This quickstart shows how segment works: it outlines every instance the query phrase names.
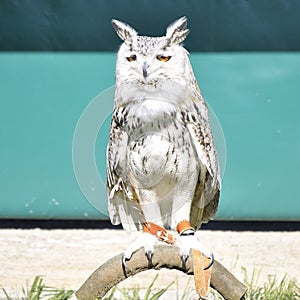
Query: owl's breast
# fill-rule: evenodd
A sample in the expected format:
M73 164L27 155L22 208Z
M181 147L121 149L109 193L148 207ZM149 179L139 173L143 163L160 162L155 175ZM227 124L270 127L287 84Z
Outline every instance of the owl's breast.
M177 122L176 114L172 120L166 119L152 120L154 124L145 123L141 123L141 126L137 128L135 133L130 136L130 140L127 151L127 165L128 169L127 174L130 174L132 182L139 188L156 188L161 196L166 194L175 187L182 178L188 176L190 172L195 172L198 164L195 158L189 135L186 128Z
M151 133L136 140L132 140L128 148L127 163L128 161L128 171L136 185L140 188L153 188L163 181L167 180L169 185L173 185L176 184L178 173L182 168L180 159L178 160L178 154L172 143L164 136L156 133Z
M174 121L176 117L176 106L172 102L164 101L160 99L155 98L153 99L142 99L131 103L126 107L127 115L126 122L124 125L126 131L131 138L136 139L143 135L149 134L155 132L159 133L167 130Z
M155 98L153 99L143 99L139 101L133 101L128 104L125 109L121 109L123 117L121 124L123 130L127 132L128 140L126 155L126 166L122 173L126 175L130 182L138 188L152 189L155 188L161 196L167 194L177 186L182 178L188 178L189 174L195 173L198 166L191 140L188 130L182 121L180 111L174 103Z

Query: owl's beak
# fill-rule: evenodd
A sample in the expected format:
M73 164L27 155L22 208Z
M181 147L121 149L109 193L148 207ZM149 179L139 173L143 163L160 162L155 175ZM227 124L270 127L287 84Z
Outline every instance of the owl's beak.
M146 78L148 77L148 72L149 64L145 61L143 65L143 77Z

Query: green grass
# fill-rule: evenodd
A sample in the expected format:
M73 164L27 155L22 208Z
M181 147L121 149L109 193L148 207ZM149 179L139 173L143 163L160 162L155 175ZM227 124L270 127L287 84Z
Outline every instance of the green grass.
M259 281L261 270L254 270L249 276L246 270L243 268L244 278L244 284L249 288L244 299L247 300L300 300L300 288L295 279L288 279L286 274L281 280L275 276L269 276L268 281L261 286L259 285ZM118 290L117 286L109 292L109 294L103 300L117 300L121 299L130 300L156 300L165 293L174 282L173 282L163 289L156 291L156 293L149 297L153 285L158 276L156 276L148 288L144 297L140 297L140 288ZM177 286L177 295L176 300L191 300L192 291L189 287L189 282L180 297L179 295ZM213 300L223 300L223 297L214 290L212 288L210 292L213 296Z
M249 278L248 274L245 268L243 268L244 278L244 283L247 285L248 289L245 299L250 300L295 300L300 300L300 288L298 284L295 279L288 280L287 275L280 279L275 276L269 276L267 282L263 286L259 286L259 279L261 270L254 270Z
M39 276L36 276L33 283L32 284L29 288L23 288L20 295L13 297L2 287L2 290L7 300L65 300L70 299L70 298L74 293L74 291L61 289L52 288L47 286L43 283L43 279Z
M300 289L295 279L289 279L285 276L281 279L275 277L277 276L269 276L268 281L261 285L259 283L259 279L261 271L255 270L249 275L245 269L243 269L244 277L244 282L248 288L247 294L245 296L245 300L300 300ZM21 295L16 298L9 295L7 291L3 288L2 289L7 300L69 300L75 291L51 288L45 285L42 278L37 275L29 288L22 288ZM122 289L116 286L105 296L104 300L157 300L168 291L174 282L161 289L154 289L153 286L159 275L156 275L146 290L137 287L132 289ZM189 282L181 295L179 295L178 284L176 287L176 291L177 295L175 300L189 300L192 291L189 287ZM223 299L215 290L210 290L215 300L221 300Z
M161 289L155 290L153 290L153 286L158 277L158 275L156 275L146 290L143 296L141 298L141 290L139 287L132 289L119 289L115 287L102 299L105 300L119 300L119 298L115 298L118 296L115 296L117 291L119 291L119 295L123 296L122 297L122 300L156 300L160 298L169 288L170 286L174 284L174 282L172 282L166 287Z

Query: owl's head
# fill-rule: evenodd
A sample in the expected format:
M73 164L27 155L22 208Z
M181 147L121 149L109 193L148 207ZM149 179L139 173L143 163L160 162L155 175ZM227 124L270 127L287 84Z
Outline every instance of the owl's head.
M187 50L181 44L185 39L190 31L187 28L187 21L186 17L182 17L167 27L165 36L159 37L139 36L135 29L128 25L117 20L112 20L113 27L118 35L123 41L118 53L116 69L116 89L129 90L135 93L138 91L153 92L160 92L175 89L178 84L187 85L191 79L191 70Z

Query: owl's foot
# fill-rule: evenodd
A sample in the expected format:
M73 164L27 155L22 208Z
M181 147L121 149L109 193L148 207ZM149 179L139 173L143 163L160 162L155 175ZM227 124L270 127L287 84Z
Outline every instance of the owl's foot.
M126 265L126 261L130 260L134 252L143 247L146 255L149 262L150 263L152 262L152 258L154 250L154 245L157 243L158 239L153 235L146 232L144 232L140 235L139 235L137 239L127 248L122 257L122 262L123 270L129 270L129 269Z
M148 260L151 265L152 261L152 257L154 252L154 245L159 241L165 242L172 245L175 241L174 237L170 234L162 227L153 223L149 222L144 225L143 232L127 249L124 253L122 257L122 264L124 272L128 268L126 265L126 261L130 260L134 252L143 247Z
M214 262L214 256L211 250L210 250L201 242L199 240L195 235L195 230L191 227L189 222L187 221L181 221L177 226L177 230L179 234L180 235L175 244L179 247L182 263L184 268L186 268L186 262L189 256L190 250L192 249L197 250L203 253L206 257L210 259L210 261L208 265L203 269L206 270L210 268Z
M212 252L205 245L199 241L197 237L191 232L192 233L183 234L177 239L176 244L180 249L180 253L182 262L184 268L186 268L186 262L189 256L190 250L192 249L197 250L204 254L206 257L210 259L210 260L209 264L202 270L206 270L210 268L214 262L214 256Z

